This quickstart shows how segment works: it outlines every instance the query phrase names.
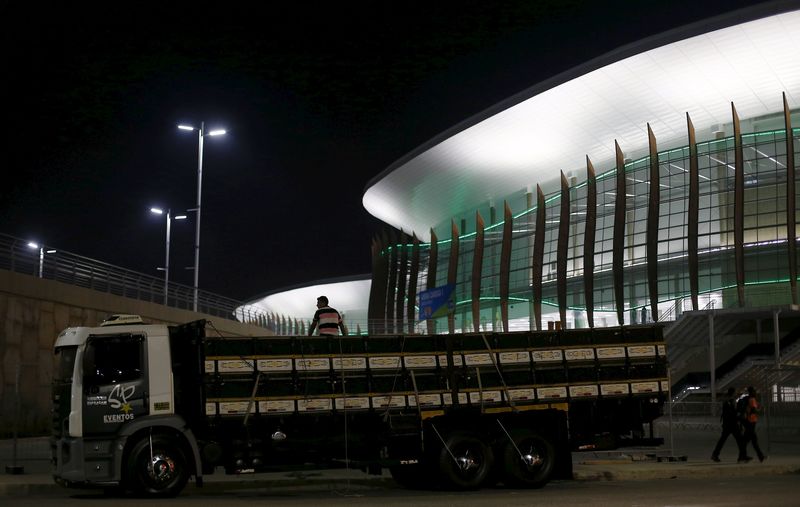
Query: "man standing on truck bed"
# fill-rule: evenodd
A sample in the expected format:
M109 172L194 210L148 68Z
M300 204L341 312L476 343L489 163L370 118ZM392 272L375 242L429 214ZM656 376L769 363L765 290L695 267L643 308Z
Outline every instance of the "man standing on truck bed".
M319 335L330 336L337 336L341 330L342 335L348 335L347 330L338 311L328 306L328 298L324 296L317 297L317 310L309 327L308 336L313 336L315 329L319 326Z

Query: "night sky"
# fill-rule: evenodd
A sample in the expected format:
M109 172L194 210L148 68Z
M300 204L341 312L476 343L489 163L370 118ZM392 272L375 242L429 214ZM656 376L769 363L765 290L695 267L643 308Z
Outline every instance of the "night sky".
M197 135L176 130L180 122L228 129L226 137L205 137L200 288L241 300L273 290L320 279L369 273L370 239L384 226L364 210L360 201L367 182L399 158L442 131L541 80L645 36L759 1L545 1L519 2L292 2L292 8L277 2L164 3L125 2L126 10L98 2L93 9L48 8L44 4L0 1L2 129L1 135L0 232L156 276L164 260L164 220L148 212L151 206L171 207L174 212L194 207L196 197ZM174 222L172 231L171 280L191 285L193 258L194 222Z

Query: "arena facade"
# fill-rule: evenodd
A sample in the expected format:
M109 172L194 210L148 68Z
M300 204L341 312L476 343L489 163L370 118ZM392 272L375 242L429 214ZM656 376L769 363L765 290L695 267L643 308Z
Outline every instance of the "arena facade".
M537 85L456 126L396 162L368 184L362 199L366 210L392 227L373 241L373 272L368 314L372 332L459 332L608 326L677 319L683 311L797 304L797 182L795 166L799 148L796 110L800 99L800 11L797 2L776 2L739 11L642 40ZM454 305L448 315L419 324L419 291L454 286Z
M676 320L687 310L728 309L797 304L797 182L795 166L798 148L797 110L800 97L800 3L782 1L762 4L666 32L618 49L540 83L451 128L403 157L369 182L363 196L364 208L387 224L387 232L374 239L372 275L313 282L260 296L243 307L244 313L268 314L264 323L277 330L296 331L309 321L316 295L330 292L331 302L345 304L350 328L373 332L455 332L586 327ZM449 285L454 287L454 306L446 317L419 322L419 292Z

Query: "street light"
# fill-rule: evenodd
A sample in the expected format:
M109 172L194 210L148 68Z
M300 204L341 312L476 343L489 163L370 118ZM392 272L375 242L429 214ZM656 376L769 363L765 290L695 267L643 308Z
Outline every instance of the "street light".
M206 135L211 136L217 136L226 134L226 130L222 129L213 130L206 133L204 129L204 122L201 122L199 129L190 125L177 125L180 130L198 131L198 151L197 204L195 209L191 210L196 212L196 225L195 244L194 248L195 252L194 273L194 301L193 310L197 312L198 306L199 259L200 239L201 200L202 180L203 144L203 139Z
M178 215L171 219L171 210L167 208L166 217L166 241L165 268L158 268L158 270L162 270L165 272L164 287L164 305L168 305L169 266L170 250L171 228L171 220L183 220L187 218L186 215ZM155 214L161 215L165 212L159 208L151 208L150 211Z
M26 245L33 249L39 249L39 262L38 277L43 279L43 270L44 254L52 254L58 251L54 249L49 249L45 250L44 245L40 245L35 242L30 242Z

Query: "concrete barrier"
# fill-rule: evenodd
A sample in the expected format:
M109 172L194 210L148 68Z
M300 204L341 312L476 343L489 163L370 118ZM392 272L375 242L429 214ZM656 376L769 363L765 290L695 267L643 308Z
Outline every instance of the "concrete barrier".
M11 436L15 425L19 435L41 435L50 431L50 389L54 364L53 345L59 332L67 327L78 326L96 326L111 314L138 314L148 323L178 324L206 318L223 334L229 336L264 336L272 333L264 328L144 301L136 300L0 269L0 415L0 438Z

